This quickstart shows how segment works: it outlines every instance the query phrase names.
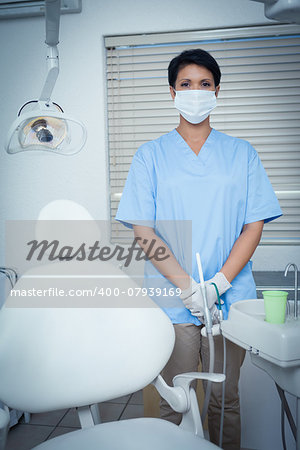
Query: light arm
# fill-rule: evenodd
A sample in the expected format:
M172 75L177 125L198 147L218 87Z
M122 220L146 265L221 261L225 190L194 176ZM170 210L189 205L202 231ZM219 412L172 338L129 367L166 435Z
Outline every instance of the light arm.
M60 12L61 0L46 0L45 4L46 26L46 38L45 43L49 46L56 46L59 42L59 34L60 16Z
M60 8L60 0L46 0L45 8L46 20L46 41L45 41L48 46L47 55L47 65L48 71L47 76L39 100L48 103L50 100L51 95L57 79L59 71L59 58L57 46L59 39Z

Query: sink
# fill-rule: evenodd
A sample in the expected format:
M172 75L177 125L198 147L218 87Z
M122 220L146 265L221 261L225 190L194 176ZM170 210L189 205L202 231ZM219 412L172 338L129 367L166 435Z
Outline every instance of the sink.
M300 320L296 320L292 317L288 318L284 324L272 324L265 321L264 300L253 299L249 300L238 301L231 306L229 313L228 320L224 320L221 324L222 334L227 338L238 345L250 351L250 355L253 363L267 372L279 386L293 395L300 397Z

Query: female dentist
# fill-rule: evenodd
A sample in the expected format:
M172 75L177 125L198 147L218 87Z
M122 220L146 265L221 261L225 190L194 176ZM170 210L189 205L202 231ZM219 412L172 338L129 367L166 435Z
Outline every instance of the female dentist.
M210 308L214 308L217 297L212 281L217 285L223 304L222 308L225 320L232 303L239 300L256 298L256 289L252 274L250 259L259 243L264 224L282 215L277 199L256 151L247 141L224 134L211 127L209 114L217 105L221 74L218 64L210 54L201 49L183 51L169 63L168 74L170 91L174 104L180 115L180 120L177 128L158 138L141 146L134 155L116 217L123 224L134 229L135 237L150 259L145 264L145 284L153 294L153 298L172 320L176 335L175 348L162 374L168 385L178 373L196 371L201 357L203 371L208 371L209 363L208 341L200 334L203 305L195 254L200 252L207 289L207 299ZM238 382L245 351L228 340L226 346L227 354L223 448L233 450L240 448L240 416ZM208 415L210 440L218 445L222 389L218 383L213 383ZM223 372L223 348L221 336L215 336L215 372ZM161 418L180 424L181 415L172 411L165 401L161 399ZM165 258L151 258L159 247L164 247ZM162 290L153 289L159 286Z

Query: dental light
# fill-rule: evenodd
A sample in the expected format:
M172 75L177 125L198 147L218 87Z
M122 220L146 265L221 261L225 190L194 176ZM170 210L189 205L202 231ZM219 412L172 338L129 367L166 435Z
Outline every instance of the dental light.
M5 146L7 153L12 154L24 151L33 150L43 150L65 155L71 155L80 151L86 142L86 130L84 126L80 121L65 115L61 107L50 100L51 95L57 79L59 71L59 60L57 47L59 30L60 12L60 0L46 0L45 4L46 26L47 61L48 71L45 83L40 96L38 100L30 101L23 105L18 114L17 118L13 123L8 133L7 140Z

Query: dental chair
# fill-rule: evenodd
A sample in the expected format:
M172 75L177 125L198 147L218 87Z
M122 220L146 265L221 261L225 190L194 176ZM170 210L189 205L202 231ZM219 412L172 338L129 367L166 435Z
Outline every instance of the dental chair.
M0 400L9 407L32 413L38 413L76 407L79 415L81 429L46 441L34 448L41 450L100 450L184 450L205 450L220 448L204 439L195 391L190 387L194 378L221 382L225 379L223 374L188 373L175 376L172 386L168 386L159 374L169 359L174 345L174 331L171 322L162 310L146 295L123 302L118 298L104 299L102 304L98 299L90 299L86 305L83 298L71 297L63 300L46 296L36 304L29 295L17 300L11 293L0 312ZM173 409L184 414L179 426L161 419L149 418L139 418L106 423L101 423L96 404L138 391L150 383L154 384L160 393L170 404ZM74 260L43 265L31 268L20 277L14 289L27 290L34 286L41 288L50 283L59 289L73 288L75 278L69 275L78 269ZM102 274L102 280L108 275L119 280L122 291L138 287L133 280L115 265L109 262L93 262L83 261L80 266L80 282L83 289L90 288L100 282L96 275ZM5 417L0 422L0 450L4 449L6 422ZM6 408L0 411L2 417L9 413Z

